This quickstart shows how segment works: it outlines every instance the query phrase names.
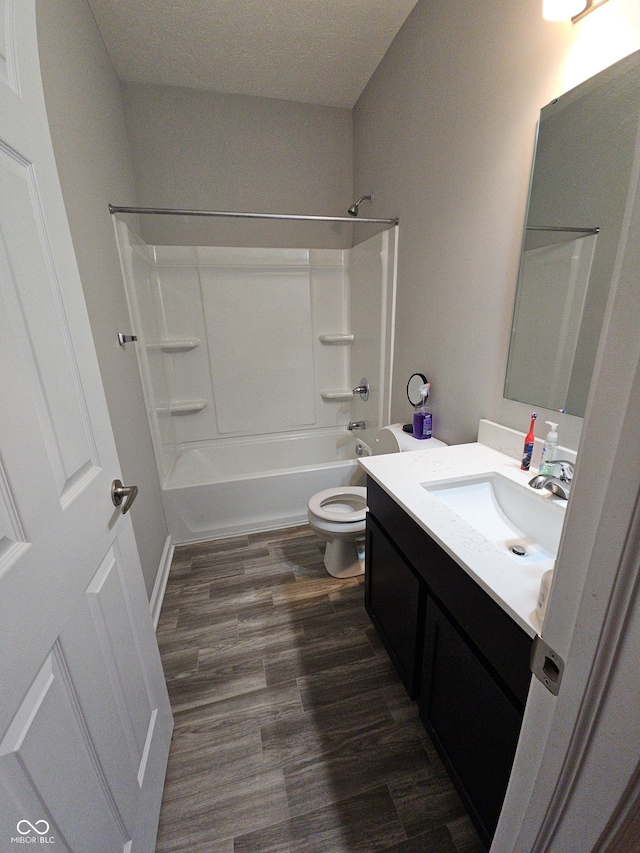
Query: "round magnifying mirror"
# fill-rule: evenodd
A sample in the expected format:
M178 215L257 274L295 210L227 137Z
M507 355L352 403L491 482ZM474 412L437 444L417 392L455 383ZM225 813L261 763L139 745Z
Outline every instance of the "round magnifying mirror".
M424 374L420 373L415 373L410 376L407 385L407 397L409 401L414 408L422 403L422 398L419 390L422 385L426 384L428 380Z

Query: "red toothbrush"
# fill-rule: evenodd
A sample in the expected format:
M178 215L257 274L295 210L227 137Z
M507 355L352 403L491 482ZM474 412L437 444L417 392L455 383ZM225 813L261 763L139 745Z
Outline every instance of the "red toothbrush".
M525 438L521 466L522 470L528 471L530 467L534 444L535 439L534 428L535 421L537 417L537 413L533 411L531 418L529 431Z

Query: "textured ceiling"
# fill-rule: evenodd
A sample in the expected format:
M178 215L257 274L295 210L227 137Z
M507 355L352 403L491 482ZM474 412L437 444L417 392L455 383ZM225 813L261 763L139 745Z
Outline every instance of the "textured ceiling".
M269 97L334 106L352 107L417 0L88 0L116 71L122 81L188 87L213 91Z

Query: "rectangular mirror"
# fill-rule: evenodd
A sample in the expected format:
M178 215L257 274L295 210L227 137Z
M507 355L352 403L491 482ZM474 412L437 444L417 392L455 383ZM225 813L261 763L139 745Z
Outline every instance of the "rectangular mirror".
M504 394L506 398L583 417L590 385L629 187L640 108L640 54L639 50L544 107L541 111L523 243Z

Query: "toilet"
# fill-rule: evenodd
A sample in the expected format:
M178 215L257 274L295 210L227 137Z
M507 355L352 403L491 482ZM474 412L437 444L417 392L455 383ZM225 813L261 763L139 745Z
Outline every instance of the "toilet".
M361 486L342 486L323 490L313 495L308 502L308 521L313 530L327 542L323 564L330 575L337 578L353 577L364 573L364 549L366 518L366 488ZM444 442L434 438L420 440L403 431L401 424L392 424L380 430L377 434L372 450L373 456L410 450L427 450L447 446Z

